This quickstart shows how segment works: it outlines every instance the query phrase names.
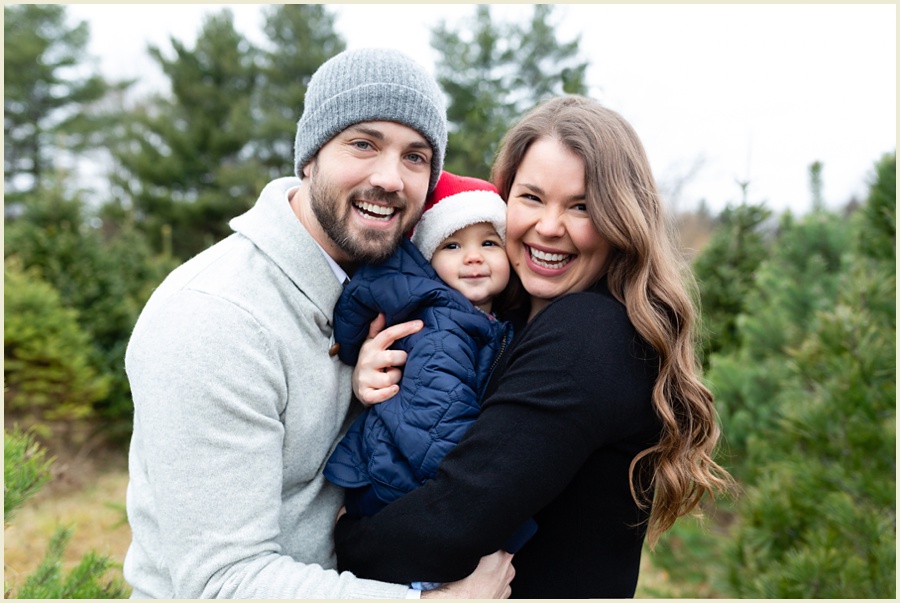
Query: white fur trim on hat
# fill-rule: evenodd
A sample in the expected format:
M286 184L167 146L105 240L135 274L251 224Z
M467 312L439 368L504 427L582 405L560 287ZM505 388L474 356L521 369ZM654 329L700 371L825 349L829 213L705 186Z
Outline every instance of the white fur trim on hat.
M411 239L426 259L430 261L436 249L442 241L457 231L470 225L485 222L491 223L505 246L506 230L506 204L498 194L487 190L473 190L461 192L445 197L426 210L415 227Z

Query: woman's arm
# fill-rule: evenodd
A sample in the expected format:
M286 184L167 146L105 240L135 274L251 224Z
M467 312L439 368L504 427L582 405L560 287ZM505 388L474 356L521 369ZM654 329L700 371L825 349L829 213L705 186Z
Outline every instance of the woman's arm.
M348 569L360 576L403 582L414 580L449 581L465 576L475 568L480 557L499 549L518 525L538 512L564 489L580 466L597 447L628 435L639 422L637 407L644 413L653 379L645 361L634 354L634 331L620 306L607 298L587 294L570 296L551 305L523 331L510 353L509 363L496 392L485 401L481 416L440 466L436 477L371 517L356 520L343 517L338 524L335 537L340 569Z

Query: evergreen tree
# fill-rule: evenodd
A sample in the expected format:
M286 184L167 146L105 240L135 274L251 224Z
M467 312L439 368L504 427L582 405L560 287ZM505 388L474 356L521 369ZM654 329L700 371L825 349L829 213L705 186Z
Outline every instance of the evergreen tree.
M712 237L694 263L693 268L701 293L703 336L702 354L704 365L708 366L710 354L737 348L737 320L746 307L746 298L752 287L756 269L766 256L768 251L764 224L772 213L761 205L743 203L736 206L729 205L718 217Z
M867 229L872 236L859 238L857 242L860 253L864 256L891 262L896 256L896 154L886 156L876 165L874 179L871 185L871 190L868 201L862 209L862 213Z
M752 281L743 293L742 307L735 323L734 347L711 354L708 378L712 383L729 452L736 464L732 469L736 476L752 480L757 469L771 451L767 442L783 403L784 381L790 377L793 366L784 358L817 327L817 312L830 309L835 302L842 265L841 258L848 246L850 233L841 217L828 212L815 212L797 220L789 212L783 214L775 240L771 243L768 255L751 274Z
M106 576L107 570L113 566L113 562L108 556L89 551L66 576L62 571L62 560L66 545L73 533L73 528L61 527L56 530L49 544L47 553L34 573L26 577L15 593L5 581L4 586L4 598L42 599L111 599L126 598L129 594L127 587L118 579L108 580ZM46 458L46 452L35 440L33 434L14 429L4 431L4 516L7 521L23 503L37 493L50 480L50 469L53 459Z
M557 41L550 20L554 7L550 5L534 5L532 19L526 24L498 22L492 18L490 5L476 5L474 17L453 29L442 21L432 31L432 45L441 55L435 69L437 80L448 97L449 142L445 166L449 171L488 179L494 156L504 133L526 111L549 96L565 93L586 93L585 75L587 64L578 59L579 39L564 43Z
M325 5L305 4L267 5L263 10L264 31L271 46L260 53L261 77L255 105L259 113L254 132L254 155L264 168L270 179L293 174L294 141L297 122L302 114L307 86L312 75L321 64L346 48L344 41L334 30L334 17Z
M737 325L736 346L712 356L709 376L732 455L724 462L742 482L744 495L726 510L730 521L701 531L691 522L677 524L653 559L654 565L671 572L673 578L713 587L717 596L746 598L895 598L896 577L896 260L895 256L896 158L892 154L878 163L868 202L848 219L821 208L800 220L785 215L767 258L759 264ZM708 590L690 585L697 596L708 596Z
M59 293L32 270L26 272L15 258L7 258L4 263L4 357L5 409L15 415L22 413L29 415L29 421L38 423L49 420L71 422L88 417L92 411L92 404L104 398L108 394L109 380L101 376L91 363L91 345L87 334L78 324L76 311L63 306Z
M4 434L4 521L8 522L25 502L39 492L50 479L50 469L53 459L46 456L46 450L37 443L33 434L15 428L11 431L5 429Z
M162 249L165 227L171 228L171 246L176 256L186 259L230 233L227 220L251 207L267 176L260 164L252 159L252 141L254 134L253 100L259 75L255 49L235 30L231 10L226 9L207 17L194 47L190 49L175 38L169 39L175 56L169 58L156 46L148 50L171 82L171 97L157 97L135 112L114 153L123 173L118 177L123 207L133 203L136 224L146 232L157 249Z
M812 207L814 212L819 212L824 210L823 182L822 178L823 164L817 160L809 166L809 182L812 201Z
M551 4L535 4L533 8L533 15L527 27L520 31L522 36L515 54L517 72L514 80L515 88L521 97L516 108L519 112L527 111L539 102L553 96L563 94L587 94L586 73L589 63L580 61L578 57L580 50L580 36L568 42L561 42L556 38L554 24L550 22L555 7Z
M21 195L36 189L60 164L60 157L64 150L73 154L102 144L102 134L109 119L87 109L113 89L122 88L124 84L110 84L98 75L85 74L89 31L87 23L72 25L68 22L66 6L50 4L19 4L4 6L4 191L8 218L10 208L21 201Z
M721 416L732 455L743 460L736 469L737 473L759 465L761 459L747 460L752 450L766 452L765 434L777 415L783 380L787 378L791 368L782 358L815 328L816 312L833 306L850 232L840 217L826 211L822 199L821 163L810 165L810 188L814 211L798 220L789 212L783 214L773 240L764 243L757 229L769 212L743 204L733 216L726 210L723 221L735 223L739 228L731 232L724 228L714 236L714 241L695 265L700 276L704 311L712 310L705 347L706 358L712 367L708 377L715 383Z
M788 367L786 376L780 382L773 422L749 426L758 433L763 454L751 449L750 461L756 463L733 533L728 563L731 584L737 597L820 598L894 598L896 594L896 372L895 257L883 252L895 244L895 155L882 160L867 208L853 216L853 240L831 302L811 304L807 311L815 315L807 335L773 359Z
M56 346L65 357L89 358L91 368L107 382L105 394L98 396L82 396L82 402L91 405L103 420L102 426L108 436L125 438L130 432L132 408L128 383L123 367L124 350L139 312L152 290L175 264L174 259L154 256L142 235L126 223L120 224L116 233L109 238L91 224L91 217L78 193L67 198L61 184L26 195L25 211L20 219L5 226L4 257L15 257L20 266L51 286L61 305L76 314L78 327L86 335L76 355L71 349ZM27 331L35 341L23 345L42 345L42 318L35 316ZM18 294L19 280L6 282L6 292ZM24 311L13 318L24 321L33 314ZM69 385L69 395L78 397L77 390Z

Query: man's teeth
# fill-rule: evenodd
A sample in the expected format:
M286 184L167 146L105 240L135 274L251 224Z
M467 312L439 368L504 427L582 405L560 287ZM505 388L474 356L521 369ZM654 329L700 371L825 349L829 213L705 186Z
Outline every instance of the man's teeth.
M550 269L557 269L562 267L569 262L572 256L569 254L547 253L533 248L529 248L532 260L539 266Z
M359 202L355 204L356 208L366 213L370 218L378 220L388 221L393 216L395 209L391 207L382 206L365 202Z

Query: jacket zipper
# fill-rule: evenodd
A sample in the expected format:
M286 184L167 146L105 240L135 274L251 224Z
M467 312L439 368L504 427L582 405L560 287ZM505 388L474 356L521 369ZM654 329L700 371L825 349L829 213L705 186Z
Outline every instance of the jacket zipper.
M492 378L493 373L495 369L506 350L509 336L510 326L507 325L507 327L504 331L503 337L501 343L500 349L491 365L487 376L482 387L482 391L479 394L479 407L481 403L486 389Z

